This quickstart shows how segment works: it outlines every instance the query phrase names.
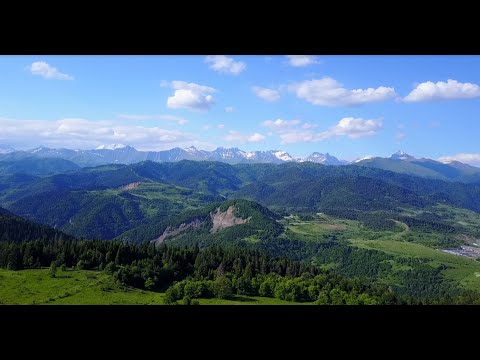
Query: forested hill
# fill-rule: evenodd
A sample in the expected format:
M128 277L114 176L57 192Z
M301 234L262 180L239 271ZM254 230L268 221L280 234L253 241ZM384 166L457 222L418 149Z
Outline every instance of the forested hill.
M45 158L27 157L22 159L9 161L0 161L0 175L20 174L39 175L48 175L72 171L79 170L80 166L70 161L58 158Z
M0 208L0 242L18 242L43 239L49 240L54 239L73 239L73 237L65 234L45 225L37 224L14 215L2 208Z
M250 237L257 239L273 238L283 232L283 226L276 221L280 216L255 202L239 199L234 199L223 202L217 202L194 210L190 210L168 218L161 222L142 225L124 233L117 238L126 241L140 242L144 240L152 240L158 244L167 241L183 242L190 245L192 239L204 246L207 243L230 242Z
M245 164L231 165L219 162L201 161L183 161L171 163L157 163L147 161L131 165L109 165L92 168L84 168L74 172L42 177L27 175L2 176L0 188L0 206L22 217L60 229L77 237L111 239L118 237L139 226L139 233L149 233L143 229L151 227L156 231L170 218L211 203L234 198L248 199L279 210L299 212L314 212L325 209L385 210L394 211L404 207L420 208L441 203L480 212L480 185L458 183L417 177L373 168L354 166L328 166L312 163L258 164ZM130 232L128 236L139 237Z

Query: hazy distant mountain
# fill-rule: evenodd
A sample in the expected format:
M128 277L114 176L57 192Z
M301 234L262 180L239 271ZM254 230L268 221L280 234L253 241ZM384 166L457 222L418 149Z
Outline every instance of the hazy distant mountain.
M399 151L387 158L375 157L357 160L352 163L355 165L376 168L395 172L405 174L428 178L452 181L469 182L480 182L480 169L475 167L458 162L454 162L445 164L431 159L422 158L418 159L402 151Z
M8 145L4 145L0 144L0 154L6 154L10 153L15 152L15 149Z
M83 167L111 164L133 164L148 160L156 162L175 162L183 160L204 161L217 161L230 164L253 163L265 163L280 164L288 162L309 162L337 166L350 164L360 166L376 168L406 174L423 177L452 181L470 182L475 183L480 182L480 169L457 161L445 163L423 158L419 159L400 150L386 158L368 156L350 162L340 159L328 153L315 152L304 158L296 158L281 150L255 151L245 151L235 147L231 148L219 147L212 151L200 150L192 146L185 148L176 147L168 150L158 151L139 151L132 147L119 144L108 144L100 146L93 150L73 150L64 148L56 149L41 147L26 151L15 151L4 154L0 153L0 161L15 161L34 156L42 158L58 158L67 160ZM10 151L5 147L6 151Z
M343 160L340 160L334 156L330 155L328 152L325 154L315 152L311 154L311 155L304 159L304 161L308 161L322 164L327 165L344 165L348 164L348 162Z
M184 160L209 161L219 161L233 164L240 163L282 163L288 161L298 161L285 151L277 150L247 152L237 148L228 148L220 147L212 151L199 150L193 146L184 149L177 147L169 150L159 151L139 151L130 146L125 146L121 144L112 144L110 145L102 145L93 150L72 150L63 148L59 149L53 149L41 147L30 150L26 153L40 157L53 157L65 159L76 163L81 166L92 166L103 165L111 163L126 164L130 164L148 160L159 162L172 162Z
M95 150L113 150L120 149L126 147L125 145L121 144L111 144L109 145L102 145L96 148Z
M400 150L390 156L390 159L395 160L413 160L416 158Z

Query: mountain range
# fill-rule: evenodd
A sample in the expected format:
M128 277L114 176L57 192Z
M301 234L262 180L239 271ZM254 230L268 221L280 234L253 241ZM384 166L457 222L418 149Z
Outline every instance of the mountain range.
M25 151L17 151L7 145L0 145L0 174L24 173L34 175L47 175L75 169L79 167L88 167L111 164L132 164L150 160L154 162L176 162L184 160L203 161L217 161L232 164L246 164L263 163L280 164L290 162L302 163L307 162L333 166L350 165L375 168L405 174L435 179L473 183L480 182L480 168L465 164L457 161L443 162L425 158L417 158L402 151L398 151L387 158L370 156L358 159L351 162L339 159L333 155L316 152L304 158L294 157L282 150L254 151L247 152L236 147L232 148L219 147L212 151L200 150L192 146L185 148L176 147L169 150L159 151L139 151L132 147L119 144L103 145L91 150L73 150L64 148L56 149L41 147Z
M219 161L232 164L241 163L269 163L298 162L309 161L326 165L346 165L348 161L341 160L327 153L323 154L316 152L305 158L295 158L286 152L280 150L258 151L247 152L235 147L231 148L219 147L212 151L199 150L193 146L186 148L175 147L169 150L159 151L139 151L132 147L119 144L102 145L93 150L73 150L65 148L54 149L45 147L40 147L25 151L17 151L6 145L0 146L0 161L7 161L32 156L44 158L59 158L70 161L82 167L103 165L111 163L124 164L130 164L148 160L156 162L172 162L184 160L209 161Z

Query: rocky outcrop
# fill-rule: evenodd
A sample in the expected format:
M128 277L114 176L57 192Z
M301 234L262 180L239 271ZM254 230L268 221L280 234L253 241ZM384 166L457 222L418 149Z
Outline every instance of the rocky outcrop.
M176 236L185 231L189 229L197 229L201 227L202 223L200 220L197 219L187 224L186 223L182 223L178 228L173 228L170 226L167 227L161 236L154 240L152 241L156 244L159 244L163 242L167 238Z
M247 223L251 218L243 219L235 216L234 214L235 206L230 206L225 212L221 212L218 207L215 212L211 214L211 218L213 225L211 229L210 228L210 233L215 233L223 229L236 225Z

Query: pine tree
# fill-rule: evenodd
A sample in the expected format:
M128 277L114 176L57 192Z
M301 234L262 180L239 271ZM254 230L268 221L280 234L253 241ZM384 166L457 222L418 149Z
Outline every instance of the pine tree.
M52 261L49 269L49 276L53 278L57 277L56 276L57 269L55 261Z

